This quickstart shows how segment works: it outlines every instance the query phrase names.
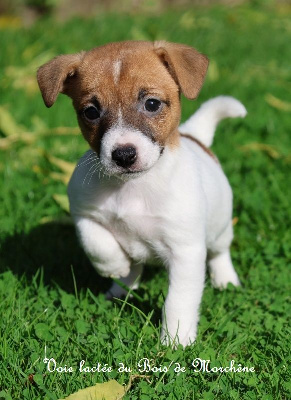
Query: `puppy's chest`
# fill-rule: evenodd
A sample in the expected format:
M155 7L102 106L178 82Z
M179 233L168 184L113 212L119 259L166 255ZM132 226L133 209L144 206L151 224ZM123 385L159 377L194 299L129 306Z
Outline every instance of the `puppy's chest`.
M120 194L115 194L109 197L98 206L98 217L103 226L110 230L123 248L133 259L145 259L152 256L152 249L159 240L161 233L161 225L159 222L160 218L156 212L152 202L140 195L132 193L126 195Z

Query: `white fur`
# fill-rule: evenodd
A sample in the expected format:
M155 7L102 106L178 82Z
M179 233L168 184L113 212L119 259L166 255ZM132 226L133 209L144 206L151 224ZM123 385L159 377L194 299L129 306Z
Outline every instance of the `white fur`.
M151 168L157 161L160 155L160 148L158 144L154 143L140 131L124 125L120 117L118 124L109 129L103 139L101 145L100 160L107 173L111 175L122 171L122 168L118 167L114 161L112 161L112 151L121 145L130 144L134 145L136 147L138 156L136 161L130 171L144 172Z
M213 285L224 288L228 282L238 285L239 281L233 267L229 253L229 248L232 238L232 192L227 180L219 164L194 142L182 137L180 146L174 150L165 148L163 155L154 162L145 174L124 182L114 176L101 176L95 173L88 184L83 183L90 166L91 150L84 155L79 167L75 169L68 188L71 210L80 240L93 265L102 276L125 277L127 285L132 286L141 270L140 265L137 272L136 266L157 254L164 262L169 271L169 289L163 312L162 340L166 343L180 343L184 346L192 343L196 337L200 303L204 285L207 252L208 250ZM106 148L112 149L112 144L128 135L127 139L141 141L150 160L152 146L147 146L139 131L132 130L126 133L114 127L108 137L104 152L104 157L108 156ZM207 118L207 109L211 121L217 110L218 99L212 99L197 111L199 117L204 108L204 123ZM225 107L233 105L235 100L223 102ZM119 290L113 285L114 296ZM130 273L130 260L133 260L133 267ZM230 110L225 110L224 115L230 114ZM218 115L223 115L221 107ZM195 127L197 134L200 126ZM202 124L203 132L206 125Z
M216 127L220 120L227 118L244 117L247 113L245 107L235 98L228 96L219 96L205 102L186 122L180 125L179 130L182 133L186 133L192 135L209 148L212 144Z
M115 85L117 85L119 81L120 75L121 70L122 62L121 60L118 60L113 63L113 78Z

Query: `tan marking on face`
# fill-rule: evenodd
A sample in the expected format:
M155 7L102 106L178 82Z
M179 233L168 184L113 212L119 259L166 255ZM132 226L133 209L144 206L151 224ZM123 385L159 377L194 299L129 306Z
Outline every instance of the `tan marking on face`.
M74 84L68 87L69 94L73 99L74 106L78 112L88 105L93 97L97 99L104 113L104 117L112 124L117 124L120 120L124 126L129 126L141 131L150 136L162 146L176 147L179 142L179 135L177 129L180 119L180 110L179 89L169 73L153 50L153 44L149 42L127 42L123 43L115 43L94 49L86 54L79 68ZM98 124L92 124L79 116L79 122L84 135L93 149L98 147L98 140L102 140L102 133ZM144 101L149 98L156 98L161 100L163 104L162 110L156 115L144 112ZM139 98L142 89L146 93L144 98ZM113 64L114 80L108 71L112 70ZM122 64L116 62L122 57ZM115 83L118 76L118 84Z
M110 127L118 121L119 110L121 111L123 124L141 131L163 146L174 147L178 145L180 136L177 129L180 121L180 91L190 98L194 98L201 87L207 66L206 58L190 47L181 45L163 42L128 41L111 43L77 55L60 56L46 64L39 69L38 78L43 96L48 107L54 103L59 92L66 94L73 99L73 103L78 115L79 124L86 139L93 149L98 149L103 136ZM163 105L160 112L154 113L145 112L144 103L150 97L160 100ZM101 109L101 118L97 121L87 121L83 112L85 108L93 105Z
M120 126L122 126L122 123L123 121L121 108L119 106L118 111L118 119L117 124Z

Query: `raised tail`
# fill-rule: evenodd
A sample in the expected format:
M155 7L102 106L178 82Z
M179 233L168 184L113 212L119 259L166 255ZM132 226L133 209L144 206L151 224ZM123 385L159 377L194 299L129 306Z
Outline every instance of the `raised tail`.
M205 146L210 147L212 144L216 127L221 120L227 118L244 117L247 113L246 109L242 103L230 96L218 96L203 103L197 111L184 123L180 125L179 130L182 133L187 133L202 142Z

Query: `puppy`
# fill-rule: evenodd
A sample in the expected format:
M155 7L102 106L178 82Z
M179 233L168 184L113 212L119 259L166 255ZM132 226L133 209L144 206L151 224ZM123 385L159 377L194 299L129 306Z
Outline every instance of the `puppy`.
M207 102L178 130L181 110L180 98L182 93L189 99L195 99L200 91L208 66L208 59L193 48L184 45L165 42L129 41L114 43L76 54L59 56L39 68L37 76L40 89L46 106L51 108L60 92L72 98L81 130L91 149L82 158L74 172L68 187L71 212L81 244L96 270L103 276L121 278L128 287L136 288L145 262L154 255L163 260L169 274L169 288L163 311L162 339L165 344L190 345L196 338L199 308L204 285L207 254L213 286L223 288L230 282L234 285L239 285L239 280L232 264L229 248L233 237L232 224L232 191L218 161L209 149L216 125L222 118L244 116L246 111L243 105L231 97L218 97ZM113 296L122 294L118 286L113 285L111 292Z

